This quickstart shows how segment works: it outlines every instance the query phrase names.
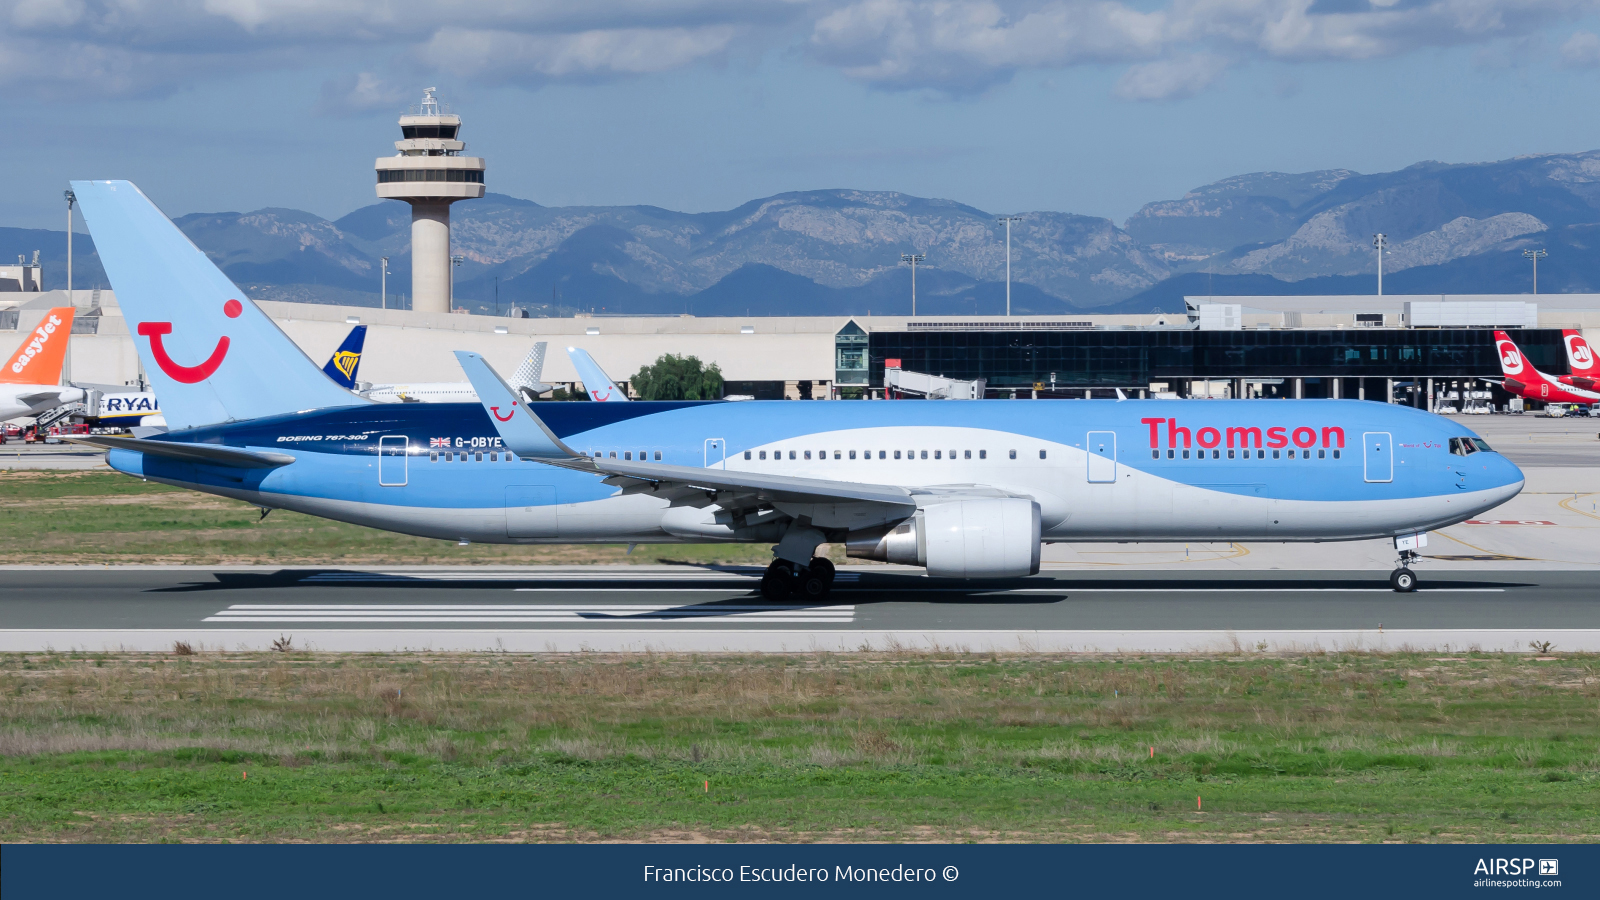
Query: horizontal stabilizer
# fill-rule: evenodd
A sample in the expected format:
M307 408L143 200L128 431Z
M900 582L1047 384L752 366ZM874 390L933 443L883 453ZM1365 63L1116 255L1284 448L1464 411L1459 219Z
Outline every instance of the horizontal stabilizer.
M66 441L106 449L124 449L191 463L225 466L250 469L275 468L288 465L296 461L295 457L285 454L246 450L212 444L201 444L107 436L62 436Z

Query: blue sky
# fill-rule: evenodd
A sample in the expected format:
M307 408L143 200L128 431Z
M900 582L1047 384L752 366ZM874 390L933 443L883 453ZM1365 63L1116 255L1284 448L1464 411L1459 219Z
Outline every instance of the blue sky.
M687 211L723 209L780 191L848 187L948 198L998 213L1046 208L1123 219L1141 205L1232 174L1338 168L1380 172L1427 159L1461 162L1600 148L1600 0L936 0L594 0L585 4L390 0L0 0L8 37L0 49L10 131L0 146L7 188L0 196L0 225L60 228L60 192L69 178L131 177L171 214L290 206L333 218L374 201L372 158L392 152L396 116L430 84L463 116L469 152L488 158L488 189L549 204L650 204Z

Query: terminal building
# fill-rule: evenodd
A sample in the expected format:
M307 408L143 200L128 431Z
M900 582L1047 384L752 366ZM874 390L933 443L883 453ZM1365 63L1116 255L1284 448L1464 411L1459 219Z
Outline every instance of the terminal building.
M472 316L435 311L262 302L264 308L313 360L326 359L355 323L370 326L359 378L380 383L464 380L451 351L476 350L503 371L511 372L535 341L549 341L544 381L575 388L579 379L560 347L584 347L620 384L665 353L691 355L720 366L728 394L768 399L883 399L885 365L895 359L904 370L984 383L986 398L1065 398L1170 395L1223 398L1343 398L1405 403L1427 409L1431 397L1491 387L1480 380L1501 375L1491 332L1509 330L1534 366L1550 374L1567 373L1561 329L1583 329L1594 344L1600 336L1600 294L1188 298L1186 314L977 317L782 317L600 316L551 319ZM142 380L129 325L122 318L113 292L79 290L69 299L79 310L70 351L72 373L79 382L118 385ZM0 293L0 336L30 329L47 308L69 302L65 291ZM1497 406L1510 398L1496 392Z

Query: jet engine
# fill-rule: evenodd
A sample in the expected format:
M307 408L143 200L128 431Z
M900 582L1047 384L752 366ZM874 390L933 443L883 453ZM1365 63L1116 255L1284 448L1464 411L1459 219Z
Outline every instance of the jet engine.
M951 578L1016 577L1038 573L1040 566L1041 536L1040 506L1034 501L1017 498L950 501L918 509L913 516L896 524L852 532L846 537L847 556L895 563L926 566L929 576Z

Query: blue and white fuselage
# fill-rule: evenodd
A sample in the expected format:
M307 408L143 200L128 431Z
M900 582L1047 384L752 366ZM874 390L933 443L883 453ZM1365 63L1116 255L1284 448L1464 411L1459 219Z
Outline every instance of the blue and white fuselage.
M1452 420L1403 407L1358 401L1070 401L945 402L543 403L538 415L565 444L586 456L910 488L983 486L1038 502L1043 540L1344 540L1387 537L1460 522L1504 502L1521 490L1523 474L1498 452L1452 453L1452 440L1474 436ZM512 455L480 404L434 404L324 409L170 433L160 440L217 444L293 456L294 465L248 470L175 461L125 449L110 452L110 465L129 474L258 503L421 536L457 540L522 543L603 541L657 542L739 539L711 528L686 527L684 515L649 493L624 494L594 474L550 466Z

